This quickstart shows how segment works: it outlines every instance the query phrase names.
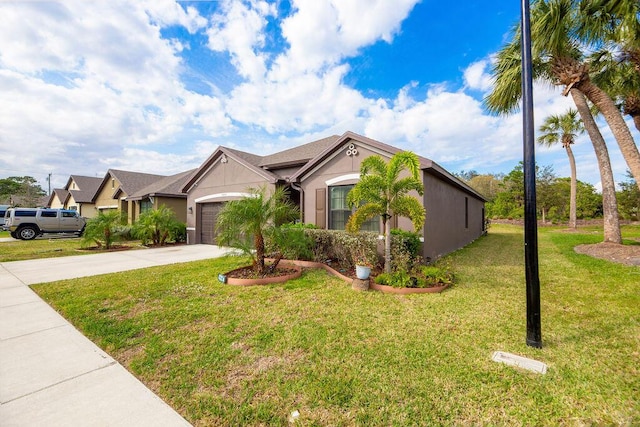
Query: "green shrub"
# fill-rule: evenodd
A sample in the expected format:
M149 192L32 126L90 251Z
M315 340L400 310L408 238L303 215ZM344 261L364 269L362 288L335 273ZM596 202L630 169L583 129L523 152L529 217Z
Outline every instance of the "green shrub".
M313 260L317 262L325 262L328 260L338 260L346 267L354 267L356 263L356 259L360 253L373 264L378 264L377 259L377 255L378 233L372 232L366 232L350 233L345 231L339 230L305 229L305 234L313 239Z
M314 241L311 237L305 234L304 229L300 224L286 224L279 227L275 228L265 235L265 253L272 255L280 252L285 259L312 260L314 255L313 250Z
M176 219L174 212L169 208L162 204L159 208L147 211L141 214L138 220L134 225L132 229L132 234L146 245L149 241L153 244L162 246L169 240L173 240L174 236L180 238L180 233L184 225L184 234L186 234L186 226Z
M110 249L114 242L121 239L120 231L124 222L124 218L121 212L117 210L107 211L107 212L100 210L97 216L88 220L84 229L82 245L87 246L93 242L100 248Z

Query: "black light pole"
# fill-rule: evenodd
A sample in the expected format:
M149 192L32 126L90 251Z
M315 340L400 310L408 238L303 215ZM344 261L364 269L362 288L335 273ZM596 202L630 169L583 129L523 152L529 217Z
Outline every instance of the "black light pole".
M535 177L535 150L533 104L533 86L529 0L521 0L521 21L522 75L523 122L524 172L524 190L525 196L524 221L525 259L526 281L527 330L526 345L538 348L542 348L540 304L540 288L538 264L537 223Z

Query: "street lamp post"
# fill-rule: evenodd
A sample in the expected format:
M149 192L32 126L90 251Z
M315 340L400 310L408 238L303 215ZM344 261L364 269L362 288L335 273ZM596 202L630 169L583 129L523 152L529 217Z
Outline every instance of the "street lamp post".
M524 188L525 197L524 216L524 231L525 253L527 326L526 345L538 348L542 348L540 304L540 288L538 264L537 222L535 178L535 152L533 102L533 86L529 0L521 0L521 19L522 81L523 116Z

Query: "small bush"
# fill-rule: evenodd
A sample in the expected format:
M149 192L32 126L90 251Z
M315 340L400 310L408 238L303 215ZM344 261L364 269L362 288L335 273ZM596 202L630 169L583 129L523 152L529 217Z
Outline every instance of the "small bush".
M312 260L314 255L313 250L314 241L311 237L305 234L304 229L300 224L286 224L279 227L275 228L265 236L265 252L275 257L279 253L286 259Z
M378 233L372 232L367 232L349 233L345 231L339 230L305 229L304 232L313 239L314 244L312 249L313 255L313 260L317 262L325 262L328 260L338 260L347 267L354 267L359 253L361 253L374 264L378 264L377 255L377 251Z

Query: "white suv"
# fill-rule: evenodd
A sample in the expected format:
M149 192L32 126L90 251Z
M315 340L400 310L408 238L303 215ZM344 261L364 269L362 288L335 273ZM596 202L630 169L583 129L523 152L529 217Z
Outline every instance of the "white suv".
M5 212L3 229L10 231L11 236L18 239L27 240L31 240L40 235L47 233L76 233L79 237L83 233L85 225L85 219L79 216L77 211L72 210L29 208L10 208Z

